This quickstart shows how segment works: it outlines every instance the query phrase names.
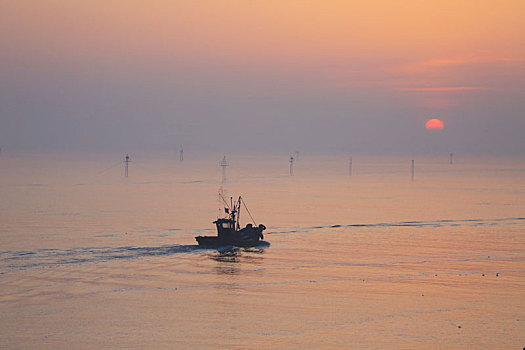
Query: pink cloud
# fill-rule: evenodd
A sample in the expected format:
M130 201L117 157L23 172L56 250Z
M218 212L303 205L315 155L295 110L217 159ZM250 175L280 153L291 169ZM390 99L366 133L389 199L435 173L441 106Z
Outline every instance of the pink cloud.
M417 87L399 88L395 89L399 91L414 92L446 92L467 91L471 91L490 90L487 88L476 86L461 86L457 87Z
M506 57L459 57L457 58L435 59L430 60L413 62L392 67L392 72L417 73L423 73L433 69L448 68L464 66L490 66L500 64L523 64L523 59L514 59Z

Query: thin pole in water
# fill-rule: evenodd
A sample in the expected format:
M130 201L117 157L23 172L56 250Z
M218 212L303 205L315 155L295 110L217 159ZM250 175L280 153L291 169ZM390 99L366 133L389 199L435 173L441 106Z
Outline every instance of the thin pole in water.
M222 183L225 183L226 181L226 167L229 166L229 165L226 159L226 156L224 156L222 161L218 164L222 167Z
M290 176L293 176L293 166L294 158L292 155L290 158Z
M349 159L349 176L352 176L352 156L350 156Z
M450 153L450 164L453 164L453 153Z
M125 176L127 179L128 175L128 171L130 159L129 155L127 154L125 157L124 161L125 165Z
M414 181L414 175L415 171L414 160L411 160L411 180Z

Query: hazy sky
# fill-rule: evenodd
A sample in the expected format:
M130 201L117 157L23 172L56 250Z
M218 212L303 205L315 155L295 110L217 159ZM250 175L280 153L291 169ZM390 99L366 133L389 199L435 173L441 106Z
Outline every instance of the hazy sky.
M0 0L0 146L5 150L73 150L129 152L177 150L181 142L187 151L211 151L332 152L336 153L453 152L512 154L525 154L525 0L474 1L450 0L427 1L274 0ZM440 132L425 131L424 124L430 118L442 119L446 128Z

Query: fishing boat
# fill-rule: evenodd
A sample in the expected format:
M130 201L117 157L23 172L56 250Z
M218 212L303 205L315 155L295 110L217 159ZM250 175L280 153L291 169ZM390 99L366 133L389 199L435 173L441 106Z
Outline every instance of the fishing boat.
M212 247L227 246L250 247L258 245L261 239L265 239L262 232L267 228L262 224L257 225L254 220L245 203L240 195L237 201L233 201L231 197L229 205L221 194L220 196L225 205L224 208L225 217L219 218L213 222L216 226L217 230L217 236L197 236L195 238L200 246L208 246ZM241 229L239 218L240 218L241 202L254 224L250 223Z

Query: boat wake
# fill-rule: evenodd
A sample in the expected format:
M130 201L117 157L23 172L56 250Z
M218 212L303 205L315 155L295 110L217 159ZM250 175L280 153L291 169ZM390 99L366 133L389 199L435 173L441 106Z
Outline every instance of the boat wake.
M434 227L465 227L488 226L523 224L525 221L525 217L518 217L514 218L481 219L448 220L420 221L410 221L364 224L351 224L343 225L339 224L319 226L286 228L276 227L270 227L270 231L265 234L279 234L302 233L321 229L356 228L373 228L396 227L413 227L417 228Z
M0 275L7 269L22 269L38 267L49 267L76 264L91 263L99 263L114 260L120 260L137 259L150 257L163 256L185 253L199 253L212 251L225 252L239 252L250 251L250 248L239 248L232 246L226 246L211 248L200 247L199 245L165 245L156 247L136 247L132 246L124 247L98 247L82 248L60 249L39 249L28 251L0 251ZM270 245L268 242L262 241L254 249L261 249Z
M0 251L0 275L12 269L21 269L58 266L89 263L100 263L115 260L137 259L160 256L167 256L177 254L209 254L234 252L238 254L244 252L249 253L251 248L240 248L232 246L210 247L204 247L197 245L160 245L162 246L144 247L129 246L121 247L100 247L57 249L39 249L23 251ZM384 223L339 225L340 224L304 227L272 227L266 235L305 233L314 232L318 230L349 229L347 228L366 229L396 227L427 228L444 227L467 227L507 225L525 225L525 217L516 217L512 218L480 219L422 221L408 221ZM265 241L261 241L252 249L259 250L271 245Z

